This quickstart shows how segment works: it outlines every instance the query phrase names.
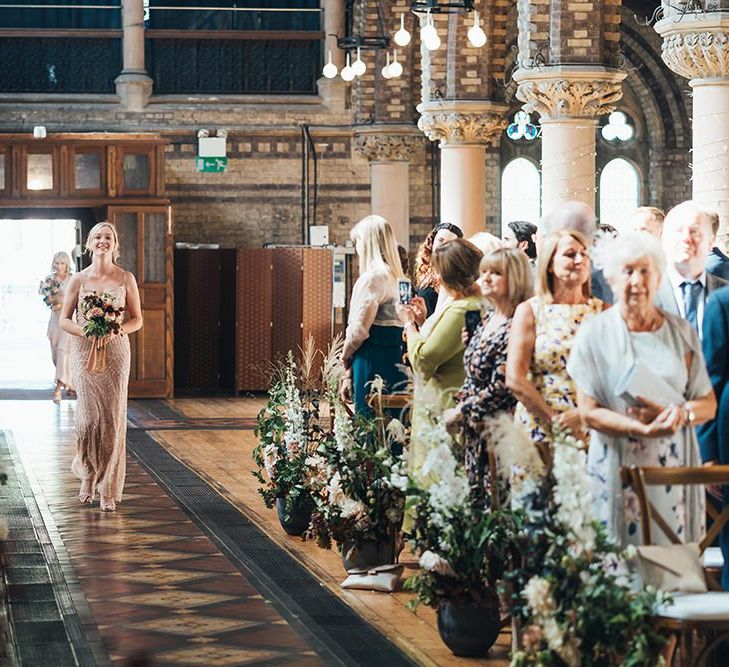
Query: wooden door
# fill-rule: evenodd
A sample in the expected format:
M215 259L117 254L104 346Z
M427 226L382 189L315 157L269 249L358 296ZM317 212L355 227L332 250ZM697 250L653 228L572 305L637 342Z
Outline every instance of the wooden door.
M135 274L139 287L144 325L140 331L130 336L132 359L129 390L130 397L171 397L173 389L173 245L171 208L161 206L135 207L109 206L108 211L109 220L115 224L119 233L121 266Z

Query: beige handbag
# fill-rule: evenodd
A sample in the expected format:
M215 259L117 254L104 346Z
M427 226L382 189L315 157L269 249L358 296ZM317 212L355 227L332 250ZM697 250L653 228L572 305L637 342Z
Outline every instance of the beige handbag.
M646 545L638 547L639 569L645 584L667 592L703 593L708 591L701 559L699 543L689 543L662 546L656 545Z
M370 590L384 592L393 592L397 589L403 570L403 566L396 564L389 564L366 569L352 569L348 570L348 577L340 586L345 589L355 589Z

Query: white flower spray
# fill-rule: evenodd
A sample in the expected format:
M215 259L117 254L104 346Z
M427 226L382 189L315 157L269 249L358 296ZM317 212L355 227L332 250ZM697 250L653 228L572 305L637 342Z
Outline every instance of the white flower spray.
M592 499L587 472L586 453L581 442L566 434L559 434L554 443L554 463L553 472L556 482L552 491L553 499L557 507L557 518L575 537L576 556L584 550L594 551L596 536L591 511Z
M293 363L289 363L286 368L285 381L285 394L286 406L284 411L285 419L284 442L289 459L294 458L306 447L307 437L303 406L296 380Z

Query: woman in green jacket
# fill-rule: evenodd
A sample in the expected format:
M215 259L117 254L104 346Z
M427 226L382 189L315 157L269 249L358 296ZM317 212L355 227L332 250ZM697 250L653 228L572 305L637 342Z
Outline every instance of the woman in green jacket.
M479 275L479 265L482 255L481 250L465 239L454 239L433 252L432 263L442 286L453 300L440 314L426 338L422 336L416 325L413 309L409 307L398 307L398 314L405 327L408 355L415 377L415 387L412 436L409 454L409 468L416 477L428 454L418 435L419 428L427 419L426 408L440 412L454 405L454 395L463 383L465 376L463 357L465 347L461 337L467 310L480 312L482 299L476 280Z

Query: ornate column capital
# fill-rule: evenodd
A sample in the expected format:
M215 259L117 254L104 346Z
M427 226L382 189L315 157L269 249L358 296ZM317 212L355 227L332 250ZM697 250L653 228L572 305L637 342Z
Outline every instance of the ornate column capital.
M622 96L621 82L627 77L627 72L601 67L555 66L530 69L521 69L515 72L514 79L518 84L516 97L524 103L523 108L529 113L537 111L543 119L592 118L614 111L616 103Z
M354 128L355 143L354 147L357 154L371 162L392 162L396 161L409 162L412 158L417 146L421 143L421 139L414 126L410 125L390 125L381 124Z
M677 17L673 11L655 25L655 29L663 39L661 58L673 72L689 79L722 78L729 77L729 17L715 12L692 14Z
M497 145L502 132L508 124L506 116L508 106L486 100L463 101L459 100L442 100L422 103L416 108L421 115L418 121L418 128L432 141L438 140L441 146L466 144Z

